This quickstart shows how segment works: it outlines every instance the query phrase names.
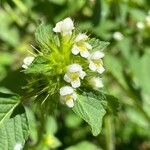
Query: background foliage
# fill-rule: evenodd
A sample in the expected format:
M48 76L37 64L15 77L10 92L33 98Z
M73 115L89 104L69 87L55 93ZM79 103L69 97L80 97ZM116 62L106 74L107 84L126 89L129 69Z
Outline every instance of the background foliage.
M45 135L38 139L38 134L41 129L39 128L38 115L33 113L36 108L28 109L19 116L17 116L9 122L10 126L15 122L19 124L21 128L28 128L23 125L26 120L25 114L30 115L33 124L30 127L31 134L30 138L26 144L26 149L33 149L40 150L55 149L78 150L82 149L97 150L102 149L111 150L115 149L134 150L146 150L150 149L150 124L149 126L150 118L150 53L150 20L146 19L150 13L150 0L35 0L1 0L0 3L0 92L15 93L21 94L25 91L20 88L26 84L25 76L21 71L22 60L25 56L30 54L28 50L33 51L31 45L36 46L34 39L34 34L35 30L40 23L44 21L53 26L60 20L69 16L75 20L77 26L84 31L90 34L91 37L96 37L102 40L108 41L111 43L106 50L105 65L106 71L104 75L104 79L105 91L115 96L119 99L120 107L116 115L110 115L109 112L105 115L103 124L101 134L96 137L92 136L89 127L79 118L73 114L70 110L66 109L56 113L56 118L49 116L44 127ZM20 97L16 95L10 94L7 98L7 102L11 103L10 107L6 112L9 116L9 112L16 107L17 103L16 99ZM5 135L4 130L0 130L0 150L1 150L4 143L2 143ZM11 137L16 134L16 130L14 129L9 136ZM138 23L142 23L143 27L139 27ZM118 38L117 34L118 32L122 34ZM22 136L26 137L27 133L23 133ZM13 101L10 102L10 97L13 97ZM1 97L6 97L6 95L1 95ZM21 115L23 119L19 119ZM37 145L34 144L38 141Z

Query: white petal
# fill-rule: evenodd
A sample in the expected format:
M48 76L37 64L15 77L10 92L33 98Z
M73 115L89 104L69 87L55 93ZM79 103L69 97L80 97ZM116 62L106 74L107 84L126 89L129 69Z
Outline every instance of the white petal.
M60 23L59 21L53 29L53 31L57 33L57 32L61 32L61 28L63 23L61 20Z
M62 27L62 31L72 31L74 29L74 25L72 20L70 19L72 18L67 17L69 18L64 19L63 22Z
M88 58L90 54L86 49L85 51L81 51L80 53L82 57L87 58Z
M64 36L69 35L73 34L72 33L73 28L74 30L74 25L72 20L70 19L72 18L68 18L64 19L61 27L61 31Z
M17 145L16 143L13 150L22 150L22 148L23 148L21 143L17 143Z
M146 22L150 23L150 15L149 15L145 17Z
M74 25L72 20L70 19L72 18L67 18L57 23L55 27L53 29L54 32L60 32L64 35L71 35L72 33L73 28L74 30Z
M74 102L73 99L68 100L66 101L66 105L70 108L72 108L74 106Z
M60 95L64 96L65 95L72 94L73 92L73 88L69 86L65 86L61 88L60 89Z
M72 81L71 84L73 88L77 88L80 87L81 83L80 84L80 80L74 80L76 81Z
M73 96L73 100L76 101L77 97L77 95L74 91Z
M27 69L28 67L28 66L24 64L23 63L22 68Z
M91 55L91 59L96 60L97 60L104 57L104 53L100 51L96 51Z
M71 80L69 76L67 75L69 74L65 74L64 76L64 80L69 83L71 82Z
M102 88L104 86L102 80L99 80L99 82L97 82L95 86L98 88Z
M75 45L74 45L71 50L74 55L77 55L79 52L79 48Z
M102 88L103 87L103 83L101 78L98 78L94 77L90 79L89 82L92 87L96 89L98 88Z
M104 67L103 66L99 66L101 67L97 68L97 72L101 74L105 71Z
M123 39L123 34L119 32L116 32L113 34L113 38L118 41L119 41Z
M91 71L96 71L96 69L97 69L95 65L91 60L89 64L89 69L93 70Z
M32 63L35 58L31 56L27 56L29 57L24 58L23 62L25 63L23 64L30 65Z
M140 21L141 22L137 22L136 25L138 29L142 29L146 26L145 25L144 23Z
M80 33L79 33L75 39L75 42L80 42L81 40L84 41L88 39L88 36L86 34Z
M35 58L31 56L27 56L29 57L24 58L23 62L24 64L23 63L22 68L27 69L30 64L32 63Z
M83 69L82 68L79 64L73 64L68 66L68 71L71 72L77 72Z
M80 78L83 79L86 75L87 74L83 71L80 71Z

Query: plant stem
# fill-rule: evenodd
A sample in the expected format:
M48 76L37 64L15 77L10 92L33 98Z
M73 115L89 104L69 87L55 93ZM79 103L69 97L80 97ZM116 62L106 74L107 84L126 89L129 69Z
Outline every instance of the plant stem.
M105 136L106 140L106 150L115 150L115 144L113 143L115 143L114 139L115 140L114 130L115 132L114 128L113 117L112 115L109 115L105 117L105 134L106 138Z

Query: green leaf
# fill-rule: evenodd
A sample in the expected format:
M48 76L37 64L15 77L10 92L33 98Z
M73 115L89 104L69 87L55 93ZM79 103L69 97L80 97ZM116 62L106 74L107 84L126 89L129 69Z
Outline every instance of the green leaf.
M63 5L65 2L65 0L48 0L51 2L58 5Z
M46 128L46 132L50 134L54 134L52 135L56 134L57 130L58 130L57 123L54 117L50 116L47 117Z
M52 40L54 40L53 37L54 39L54 35L53 35L51 26L47 25L46 26L43 22L37 29L35 33L35 38L41 49L41 51L45 53L49 53L52 49L54 45Z
M13 61L14 58L12 54L8 53L4 52L6 53L2 52L0 52L0 65L10 65Z
M24 145L26 140L27 140L28 134L28 122L27 117L25 112L20 114L19 114L10 119L1 126L0 131L0 148L4 150L13 150L16 145L17 144L21 146L23 148Z
M102 120L106 112L103 105L101 100L103 99L97 99L92 97L88 95L78 95L78 100L77 100L73 109L74 112L88 123L91 127L93 135L95 136L99 134L101 130L102 124Z
M100 148L99 148L95 145L93 143L86 141L82 141L84 142L81 142L75 145L69 147L64 150L84 150L82 149L91 150L100 150Z
M149 54L148 52L144 54L143 57L140 58L139 56L135 55L134 55L130 61L131 61L130 64L132 71L135 77L135 82L141 87L142 91L148 95L149 97L150 95L150 83L149 85L150 81L150 64L149 66L150 62L150 52Z
M123 68L122 64L121 59L118 58L111 55L107 54L105 58L105 64L108 71L111 72L111 73L115 79L119 82L119 84L125 88L126 89L128 89L127 83L125 81L124 77Z
M0 125L4 123L5 120L9 118L13 111L19 103L20 101L20 97L18 95L14 94L9 94L1 93L0 91Z
M31 138L33 143L36 143L37 141L38 136L38 132L37 125L38 127L37 122L37 121L34 113L31 108L27 107L25 107L26 115L28 119L29 125L28 126L30 135L30 139Z
M5 67L4 67L0 65L0 81L4 79L7 74Z
M144 21L145 17L146 17L145 12L141 11L142 10L135 8L137 9L132 8L131 10L130 8L130 13L132 18L136 21Z
M107 109L108 112L112 114L117 115L118 111L120 107L120 104L117 98L112 95L107 94L97 90L95 90L84 88L84 91L89 94L87 95L96 99L99 99L104 107L106 109Z
M128 117L129 120L135 124L136 124L144 129L148 129L149 127L149 123L147 119L145 119L145 116L138 110L132 107L128 107L127 109L126 107L126 113Z
M108 111L113 114L117 115L118 111L119 111L120 105L118 99L111 95L105 94L106 98Z
M10 25L11 25L13 21L12 18L6 10L2 9L0 9L0 23L1 21L0 28L0 38L3 42L4 40L5 45L10 45L14 47L18 44L19 44L19 33L16 27L12 26L10 29Z
M103 51L109 44L109 42L101 41L99 39L93 38L89 40L89 42L92 46L92 51L101 50Z

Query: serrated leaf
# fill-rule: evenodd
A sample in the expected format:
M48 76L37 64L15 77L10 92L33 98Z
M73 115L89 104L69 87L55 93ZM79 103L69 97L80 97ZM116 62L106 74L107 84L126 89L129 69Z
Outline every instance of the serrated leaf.
M109 42L101 41L99 39L93 38L89 40L89 42L92 46L92 51L101 50L103 51L109 44Z
M112 114L116 115L120 107L120 105L118 99L112 95L107 94L96 90L91 90L90 88L90 93L88 89L84 89L88 94L88 95L97 99L100 99L102 104L104 107L104 108L108 110L108 112L112 113Z
M78 98L73 109L74 112L88 123L91 127L93 135L95 136L99 134L101 130L102 124L102 120L106 112L102 103L100 99L97 99L87 95L78 95Z
M27 140L28 134L28 122L27 117L25 112L21 114L19 114L10 119L6 122L0 127L0 149L7 150L14 150L15 145L16 146L16 148L18 143L18 147L22 147L22 149L24 145L26 140Z
M5 120L9 118L12 112L16 107L19 103L20 101L20 97L18 95L14 94L9 94L1 93L0 91L0 125L1 125L3 124Z
M54 43L54 38L55 36L52 32L52 27L49 25L45 25L43 22L37 29L35 33L35 38L37 42L38 43L40 48L41 48L40 50L45 53L49 53L50 52L54 49L56 48Z

